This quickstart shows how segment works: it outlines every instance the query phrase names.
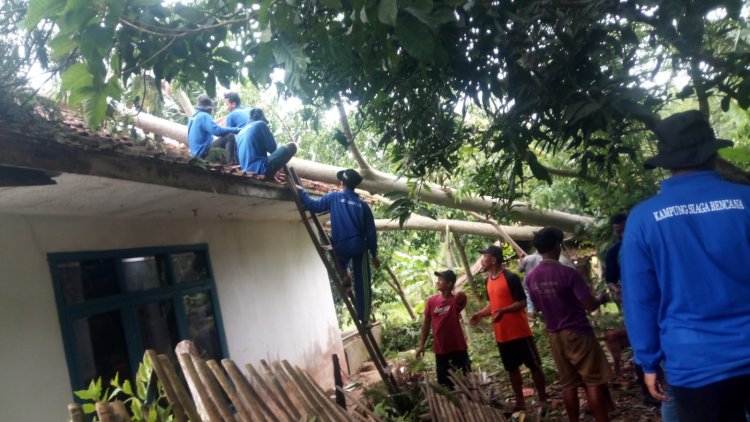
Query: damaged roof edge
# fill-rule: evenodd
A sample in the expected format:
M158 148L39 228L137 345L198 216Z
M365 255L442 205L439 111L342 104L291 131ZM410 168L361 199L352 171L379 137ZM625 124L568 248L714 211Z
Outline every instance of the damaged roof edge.
M4 166L25 168L57 173L66 173L95 176L219 194L233 195L287 201L292 201L292 197L286 186L245 177L201 169L182 163L167 161L152 157L121 154L116 152L74 147L48 140L35 140L21 134L0 130L0 142L2 146L0 157L0 165Z

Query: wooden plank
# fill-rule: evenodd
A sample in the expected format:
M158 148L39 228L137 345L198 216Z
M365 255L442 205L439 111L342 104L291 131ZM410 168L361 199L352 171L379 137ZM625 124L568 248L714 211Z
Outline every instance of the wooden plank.
M175 422L186 422L186 417L184 409L162 363L159 359L156 351L152 349L146 350L146 354L151 362L158 379L160 380L165 393L166 398L172 407L172 413L175 419Z
M252 410L255 415L254 420L264 420L274 422L279 422L277 415L269 408L265 402L232 360L226 359L222 359L222 365L232 381L238 389L242 398Z
M241 422L251 422L253 418L250 411L245 403L241 399L235 387L232 386L223 370L215 360L208 360L207 364L216 379L229 398L238 413L238 416Z
M198 412L195 404L178 375L172 363L166 355L158 355L157 358L167 377L166 378L174 391L178 401L186 412L191 422L202 422L203 420L201 416ZM166 380L162 379L162 383L164 384Z

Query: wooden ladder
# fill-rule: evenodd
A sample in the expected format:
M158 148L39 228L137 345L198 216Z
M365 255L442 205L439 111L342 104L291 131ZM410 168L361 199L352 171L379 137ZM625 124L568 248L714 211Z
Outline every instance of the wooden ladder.
M344 286L345 270L340 267L329 238L315 213L306 210L296 186L302 186L301 182L293 168L286 168L286 181L291 191L302 220L317 251L327 270L330 279L349 312L364 344L371 358L390 394L394 396L400 394L400 390L389 368L388 364L373 335L368 321L367 325L358 319L356 310L354 306L354 298L352 292Z

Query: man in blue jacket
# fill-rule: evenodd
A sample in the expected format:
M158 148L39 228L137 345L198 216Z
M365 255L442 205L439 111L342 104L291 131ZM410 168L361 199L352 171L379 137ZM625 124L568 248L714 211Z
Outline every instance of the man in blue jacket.
M723 180L713 170L718 149L732 145L731 141L717 139L709 123L699 111L689 111L673 115L659 123L656 128L658 154L646 162L646 168L663 167L671 173L671 177L662 182L660 193L638 205L629 215L622 246L622 277L625 318L636 361L644 369L646 382L652 395L661 400L666 399L657 376L660 365L664 366L668 383L675 400L681 421L745 421L745 408L750 408L750 187Z
M188 143L191 156L194 157L205 158L211 148L222 148L226 149L227 155L227 164L234 164L236 160L235 155L236 147L235 134L240 133L240 128L236 127L222 127L217 124L211 116L213 109L213 101L207 94L201 94L198 98L194 114L188 122ZM219 136L219 139L213 140L213 136Z
M250 122L249 110L241 104L240 96L235 92L229 91L224 94L224 103L228 113L225 119L225 126L232 127L242 128Z
M282 180L276 173L297 153L297 146L294 142L278 147L274 137L268 126L268 121L260 108L254 108L249 112L250 123L242 129L237 138L239 162L243 171L251 172L262 175L267 179L275 178L278 182Z
M371 276L368 256L372 256L372 263L377 269L380 265L377 255L377 236L372 212L369 206L353 191L363 180L360 174L352 169L338 171L337 177L340 182L341 191L328 193L318 200L312 199L302 188L298 187L300 195L307 209L317 213L331 211L331 240L341 268L351 267L353 273L355 297L355 305L359 319L364 323L369 323L370 319L371 293Z

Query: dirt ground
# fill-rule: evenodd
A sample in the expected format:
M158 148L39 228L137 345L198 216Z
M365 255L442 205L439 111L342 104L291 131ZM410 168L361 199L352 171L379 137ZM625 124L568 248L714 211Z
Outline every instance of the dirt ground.
M661 422L660 408L643 403L643 396L637 382L629 356L624 356L624 374L620 382L614 382L610 384L610 391L617 407L616 411L610 415L610 422ZM507 413L513 420L561 422L568 420L564 413L564 409L561 392L556 382L550 383L547 388L552 410L548 412L546 416L540 419L538 417L534 391L531 384L527 382L524 389L524 395L527 396L528 409L525 415ZM357 386L351 391L355 397L362 399L364 390L372 386L380 381L380 377L374 366L370 363L366 363L361 367L359 372L348 379L351 386ZM502 399L508 407L512 407L512 399L513 395L506 379L498 378L497 382L500 387ZM593 417L585 411L587 406L584 393L581 389L580 395L582 422L594 422ZM405 368L398 366L398 362L392 362L405 378L420 379L424 374L404 374ZM497 376L502 377L503 373Z

